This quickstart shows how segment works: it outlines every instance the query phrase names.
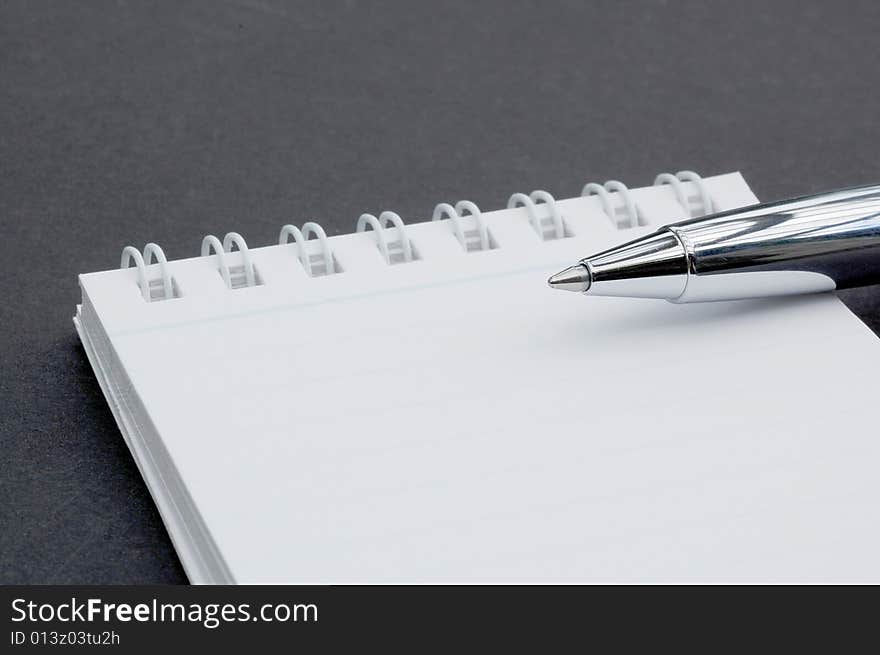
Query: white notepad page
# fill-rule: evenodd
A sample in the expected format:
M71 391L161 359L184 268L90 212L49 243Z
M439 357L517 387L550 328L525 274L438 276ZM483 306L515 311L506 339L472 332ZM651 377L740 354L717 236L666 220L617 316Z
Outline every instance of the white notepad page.
M556 202L573 237L541 242L524 208L483 214L497 250L464 253L447 220L408 228L419 261L389 266L382 260L371 232L330 239L342 274L307 278L291 246L251 249L262 286L229 290L211 257L170 263L181 298L144 303L134 269L81 276L84 322L104 327L104 367L129 382L107 391L117 417L132 413L126 436L156 434L133 447L192 580L251 583L438 582L880 581L880 524L874 519L880 496L880 442L874 422L880 353L875 336L832 295L682 306L660 301L581 297L548 289L545 277L581 257L685 216L670 186L633 190L646 227L615 230L595 196ZM718 210L756 202L738 173L704 180ZM212 568L198 561L213 556L220 562Z

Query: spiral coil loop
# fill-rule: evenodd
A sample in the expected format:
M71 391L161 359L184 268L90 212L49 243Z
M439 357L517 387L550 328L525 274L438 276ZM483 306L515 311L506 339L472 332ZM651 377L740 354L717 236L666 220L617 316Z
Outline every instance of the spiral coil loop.
M230 232L225 235L222 245L217 237L210 235L205 236L201 245L201 257L211 256L212 252L216 253L219 272L228 288L235 289L245 286L251 287L257 285L257 279L252 259L247 245L243 237L235 232ZM231 252L233 247L237 247L241 254L243 265L229 267L224 254Z
M715 213L714 204L701 176L695 172L686 170L677 172L676 174L662 173L655 178L654 185L668 184L672 187L678 202L685 210L689 218ZM702 211L695 214L693 208L691 199L687 198L682 182L691 182L696 186Z
M165 300L174 298L174 290L173 281L167 266L167 260L161 247L152 242L145 245L142 255L134 246L126 246L123 250L121 255L120 268L125 269L129 268L133 260L137 269L138 283L143 297L146 302L151 302L158 299ZM160 294L154 294L154 283L147 277L147 267L152 265L154 259L159 268L160 278L154 282L159 283L161 290Z
M456 203L454 207L448 203L438 203L433 212L432 221L438 221L447 219L451 221L455 235L465 251L478 250L482 251L491 249L491 242L488 229L483 219L481 211L474 202L463 200ZM466 215L470 215L474 217L477 226L476 230L470 231L464 229L461 219ZM473 236L477 237L478 241L474 242Z
M200 256L205 257L210 256L213 250L217 255L218 268L227 287L231 288L232 284L229 269L226 263L222 243L213 235L206 235L203 239L201 246Z
M581 197L595 195L599 197L603 211L617 228L628 228L637 227L641 222L638 208L627 186L622 182L615 180L608 180L603 185L596 183L588 183L582 188ZM611 196L620 197L623 203L622 207L615 208ZM621 209L624 209L626 225L622 224L618 217Z
M384 259L389 264L413 262L413 250L403 222L399 215L390 211L383 211L377 219L374 215L367 213L362 214L357 221L356 233L365 232L367 227L371 227L375 233L377 246ZM398 231L399 240L389 243L385 232L390 222Z
M541 240L560 239L566 236L564 223L563 219L556 206L555 200L551 194L542 190L535 190L531 194L515 193L509 197L507 208L512 209L522 206L527 209L530 222ZM546 219L539 217L537 203L548 204L550 211L549 219L551 223L549 230L545 227Z
M298 257L306 273L311 277L322 275L331 275L335 273L334 260L327 236L323 228L317 222L306 222L301 230L292 224L287 224L282 227L279 238L279 245L285 245L289 243L289 238L292 237L298 249ZM306 244L310 235L315 235L319 242L321 251L318 255L308 255ZM315 268L313 258L317 258L323 265L323 272Z

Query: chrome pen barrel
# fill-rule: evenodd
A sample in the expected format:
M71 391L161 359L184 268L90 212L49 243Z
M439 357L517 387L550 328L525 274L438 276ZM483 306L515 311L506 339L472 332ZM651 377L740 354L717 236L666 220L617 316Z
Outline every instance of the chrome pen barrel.
M880 186L868 186L744 208L669 225L653 234L585 259L579 263L589 271L589 294L661 298L680 303L726 300L816 292L880 283Z

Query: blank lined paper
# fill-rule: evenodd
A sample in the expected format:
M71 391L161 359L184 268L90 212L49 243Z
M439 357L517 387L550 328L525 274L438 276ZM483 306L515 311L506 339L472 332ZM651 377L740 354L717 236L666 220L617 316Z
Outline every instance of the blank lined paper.
M341 274L308 278L289 246L252 249L262 285L228 290L209 257L171 263L181 297L153 304L142 301L133 269L81 276L84 300L77 322L94 366L193 581L255 583L658 582L877 581L880 528L871 518L880 495L876 466L880 452L870 417L880 359L875 337L831 295L684 306L635 299L585 298L549 290L545 277L580 257L683 217L686 211L669 186L633 190L645 226L618 231L595 197L556 201L571 236L541 242L523 208L484 213L496 249L477 251L463 249L448 220L407 228L419 260L387 266L370 232L330 238ZM719 210L755 201L738 173L703 180Z

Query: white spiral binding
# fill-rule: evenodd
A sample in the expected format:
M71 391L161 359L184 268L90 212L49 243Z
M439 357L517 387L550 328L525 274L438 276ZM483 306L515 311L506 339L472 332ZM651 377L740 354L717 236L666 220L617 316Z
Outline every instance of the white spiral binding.
M225 235L222 245L214 235L205 236L201 245L201 257L211 256L213 250L217 257L218 267L222 277L228 288L232 289L238 287L233 278L233 271L236 267L230 268L226 261L225 254L232 251L232 247L236 246L241 253L243 265L242 267L246 286L250 287L256 285L256 276L252 259L247 245L243 237L235 232L230 232Z
M306 242L313 233L319 241L321 252L316 256L323 260L324 270L323 275L331 275L335 273L334 261L331 249L324 229L317 222L305 222L301 230L292 224L287 224L282 227L279 238L279 245L285 245L289 243L289 237L293 237L294 242L298 249L298 257L308 276L314 277L316 273L313 268L312 257L307 253Z
M127 246L123 249L121 257L120 268L125 269L129 268L133 259L137 269L138 283L143 297L146 302L153 302L152 285L147 276L147 267L151 265L154 257L160 271L160 279L162 287L162 299L170 299L174 298L173 282L167 266L167 260L161 247L151 242L144 247L144 257L134 246Z
M260 284L249 249L243 237L234 231L226 234L222 243L213 235L204 236L201 246L201 257L216 255L219 272L229 289ZM164 252L156 243L147 243L142 253L132 246L124 247L119 267L125 269L135 264L142 296L146 302L175 298L175 287ZM309 276L339 273L325 230L316 222L306 222L301 229L289 224L282 226L278 245L287 245L291 236L297 248L297 256ZM369 227L374 230L377 247L387 264L414 261L416 255L401 217L392 211L384 211L377 217L368 213L362 214L357 221L356 232L364 232ZM431 221L450 220L456 237L466 252L474 249L474 236L478 237L479 251L493 248L488 227L479 208L471 201L460 201L454 205L440 202L434 209ZM546 191L536 190L529 194L517 193L510 196L506 208L525 207L531 225L542 240L567 237L565 223L552 195ZM617 227L634 227L646 223L627 185L615 180L609 180L603 184L589 183L583 187L582 196L597 195L604 211ZM675 174L662 173L655 178L654 185L671 185L677 201L691 217L695 216L694 203L699 202L703 214L715 213L715 205L701 176L692 171L681 171ZM226 256L235 247L241 252L242 265L229 267ZM306 245L311 235L319 240L320 253L309 256ZM475 217L476 230L465 230L461 220L468 215ZM148 270L154 259L161 276L153 281L148 278ZM696 198L687 196L683 183L692 183L698 194ZM389 224L397 229L398 239L389 242L387 235ZM540 218L538 204L548 205L549 217ZM315 270L316 260L323 265L324 273ZM623 213L627 225L622 225L618 218ZM618 198L622 204L614 205Z
M435 208L432 215L432 221L438 221L446 219L450 219L455 234L463 249L467 252L471 250L469 241L470 231L464 231L461 220L464 215L473 215L477 226L476 231L479 241L477 250L483 251L491 249L491 244L488 229L483 219L481 211L474 202L463 200L456 203L454 207L447 203L439 203Z
M581 196L598 195L603 211L617 228L631 227L637 227L641 222L639 210L627 186L618 180L609 180L602 185L595 183L588 183L582 188ZM619 209L615 209L612 196L621 198L626 216L627 225L622 225L618 218Z
M694 171L680 171L674 175L669 173L661 173L655 178L654 185L668 184L672 187L678 202L687 212L688 217L692 217L715 213L714 204L701 176ZM702 212L699 214L694 214L692 203L685 193L682 182L692 182L696 187L699 195L699 199L702 206Z
M556 206L555 200L551 194L542 190L535 190L531 194L515 193L508 198L507 209L513 209L523 205L527 210L530 222L542 241L548 238L542 219L538 215L537 203L546 203L550 208L553 233L552 239L560 239L565 237L565 229L563 219Z
M392 211L383 211L377 219L374 215L367 213L362 214L357 221L356 232L360 233L365 231L368 226L372 228L376 235L377 246L387 264L393 264L398 262L393 261L397 253L391 253L391 247L397 248L397 240L390 245L384 232L390 222L398 231L402 262L411 262L413 258L412 246L406 232L405 226L400 216Z

